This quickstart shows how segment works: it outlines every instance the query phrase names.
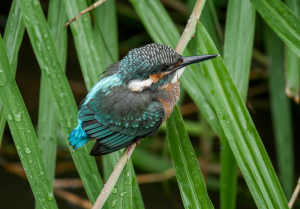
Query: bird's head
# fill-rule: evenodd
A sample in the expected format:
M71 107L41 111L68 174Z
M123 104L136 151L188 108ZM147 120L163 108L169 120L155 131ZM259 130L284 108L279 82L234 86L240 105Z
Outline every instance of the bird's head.
M169 83L176 83L183 72L186 66L191 64L196 63L217 57L219 55L203 55L197 56L183 57L170 47L162 44L155 43L139 48L133 49L120 61L118 74L122 78L124 83L131 91L135 91L140 92L147 88L153 88L154 86L157 88Z

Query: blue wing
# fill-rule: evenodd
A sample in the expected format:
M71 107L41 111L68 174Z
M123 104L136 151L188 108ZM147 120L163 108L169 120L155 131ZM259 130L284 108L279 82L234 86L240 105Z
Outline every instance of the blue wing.
M114 87L108 91L106 90L99 90L88 102L84 102L79 112L78 117L80 124L76 127L80 127L76 131L81 138L73 141L69 138L70 144L77 148L84 145L89 140L92 138L97 140L91 152L91 155L102 155L110 153L125 147L155 132L162 122L165 112L162 104L154 98L152 98L150 91L136 92L132 92L127 89L118 87Z

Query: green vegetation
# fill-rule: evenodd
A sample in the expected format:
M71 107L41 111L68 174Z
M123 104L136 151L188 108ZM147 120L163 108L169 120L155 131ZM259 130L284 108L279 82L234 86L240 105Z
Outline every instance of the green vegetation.
M182 96L170 117L155 134L141 141L141 146L135 149L103 208L141 209L146 208L178 208L287 208L300 171L294 164L300 160L293 152L297 142L292 136L299 136L299 130L292 129L299 126L300 107L294 101L299 102L300 64L300 3L296 0L209 0L132 0L126 1L108 0L64 29L64 24L97 0L48 0L22 0L13 0L8 13L0 16L7 18L3 34L0 38L0 131L1 138L0 164L4 168L0 172L13 172L27 179L37 208L67 208L65 201L85 209L93 205L121 155L123 150L100 157L89 156L93 141L75 151L67 143L68 135L77 124L77 104L99 79L99 75L111 64L119 60L128 50L152 42L159 42L175 49L183 32L188 30L190 34L185 39L183 46L176 50L184 56L200 54L221 54L217 58L187 67L180 80ZM17 85L16 70L23 67L17 65L19 60L26 59L25 53L18 53L22 43L29 45L34 50L30 55L36 59L41 70L39 104L35 119L25 107L27 99ZM195 5L199 2L200 22L191 14ZM11 153L18 154L23 168L11 159ZM73 73L79 75L72 80L74 63L82 70ZM0 207L9 208L14 202L0 203ZM193 27L185 30L190 17ZM292 208L300 208L299 197ZM16 199L20 207L24 206L22 202ZM66 172L60 177L60 169ZM80 182L73 185L69 180ZM274 128L267 131L266 125ZM9 126L5 130L6 119ZM16 188L16 193L24 190ZM78 187L80 192L71 188ZM159 205L160 200L167 202ZM8 168L7 164L16 169Z

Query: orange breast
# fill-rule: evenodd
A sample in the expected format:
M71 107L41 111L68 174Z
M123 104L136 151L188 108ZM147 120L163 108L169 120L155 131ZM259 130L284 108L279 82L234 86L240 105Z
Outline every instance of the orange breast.
M170 84L172 83L162 86L160 89L164 90L168 95L169 96L163 99L161 97L159 100L163 105L165 111L165 115L163 119L163 124L168 117L169 117L172 112L175 105L179 99L180 91L180 84L178 80L176 84Z

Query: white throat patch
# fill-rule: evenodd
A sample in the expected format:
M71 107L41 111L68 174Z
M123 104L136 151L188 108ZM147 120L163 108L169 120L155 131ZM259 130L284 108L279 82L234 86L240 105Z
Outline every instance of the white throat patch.
M172 84L175 84L178 80L184 71L185 69L185 67L184 67L180 69L176 71L176 72L172 80L171 81Z
M153 80L149 78L150 79L144 80L133 80L129 82L128 87L129 90L137 92L141 92L144 88L149 87L153 82Z

